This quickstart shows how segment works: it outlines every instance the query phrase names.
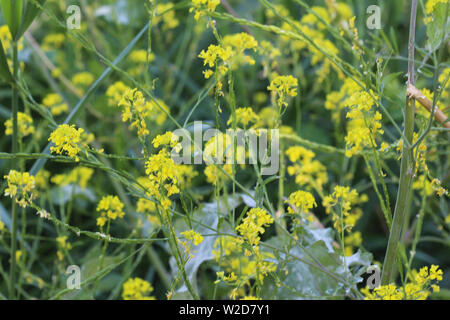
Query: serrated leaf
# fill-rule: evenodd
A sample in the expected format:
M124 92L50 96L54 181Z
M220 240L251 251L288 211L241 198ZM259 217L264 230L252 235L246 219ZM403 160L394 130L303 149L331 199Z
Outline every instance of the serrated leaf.
M426 32L428 37L427 46L429 51L432 52L438 48L448 35L450 31L450 20L448 16L448 4L440 2L435 5L431 17L431 21L428 21L427 26Z
M293 256L317 264L317 260L322 267L340 279L345 279L351 287L356 288L356 285L362 281L362 274L365 273L372 260L372 255L366 252L360 251L353 255L345 258L345 264L343 257L336 251L332 245L334 241L332 229L309 229L305 226L302 232L302 243L304 247L297 245L293 245L289 252L292 256L287 255L282 251L275 262L279 266L276 271L281 282L281 287L270 279L265 280L263 292L263 298L268 299L343 299L348 293L350 288L318 268L307 264L297 259L292 258ZM292 240L286 236L280 235L270 239L267 243L279 248L286 248L288 243ZM275 296L271 296L273 292L277 292ZM314 261L310 257L314 257Z

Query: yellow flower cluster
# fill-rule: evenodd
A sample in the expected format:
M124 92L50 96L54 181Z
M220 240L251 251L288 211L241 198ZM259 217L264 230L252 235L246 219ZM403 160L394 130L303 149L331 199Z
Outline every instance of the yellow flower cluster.
M218 185L216 184L220 181L224 181L228 180L228 176L219 169L216 165L210 164L211 165L207 165L204 171L205 177L206 175L207 182L213 185ZM223 170L231 176L232 174L232 167L230 164L226 164L221 166Z
M145 70L147 66L147 62L149 63L155 60L155 55L151 52L147 52L147 50L142 49L138 49L132 51L129 56L129 60L134 65L127 70L130 75L134 76L138 76L143 73L143 70Z
M340 112L347 106L346 103L347 99L355 92L360 91L360 87L358 85L354 80L350 78L346 78L343 84L339 90L330 92L326 97L325 108L328 110L332 111L332 120L338 123L340 122Z
M277 102L280 110L283 106L287 108L288 104L286 101L286 97L289 96L293 97L297 96L298 79L290 75L286 76L277 76L272 80L270 84L267 88L270 91L274 92L278 97Z
M131 89L121 81L118 81L110 85L106 91L106 97L108 98L108 102L109 106L118 106L124 95L127 91Z
M46 35L43 40L42 49L45 51L51 51L49 50L60 48L65 41L66 39L65 35L61 33L53 33Z
M59 261L62 261L64 257L64 252L68 251L72 249L72 245L71 244L67 242L67 236L60 236L56 238L57 246L58 244L58 249L57 254Z
M84 89L89 87L94 81L94 76L89 72L83 71L85 72L80 72L76 74L72 77L72 81L74 85L78 88L82 89L83 92L84 90Z
M138 136L145 136L150 133L147 127L146 118L149 113L149 105L146 101L141 91L139 91L135 88L136 89L128 89L123 96L120 102L119 101L119 106L122 107L122 121L124 122L131 121L131 128L136 127Z
M198 21L202 16L209 12L214 12L216 8L220 3L220 0L192 0L191 8L190 8L189 12L195 12L194 18Z
M154 18L153 24L156 26L161 22L162 23L162 27L161 29L164 33L175 28L179 25L179 21L176 17L175 12L173 9L174 5L171 3L158 3L155 8L156 14Z
M70 173L66 174L61 174L55 175L51 178L51 182L58 185L63 186L70 184L77 184L83 189L85 189L89 180L94 172L94 170L90 168L84 167L75 167Z
M38 189L42 189L43 190L47 189L49 184L50 172L46 170L42 169L36 174L35 179L35 184Z
M60 95L55 93L52 93L45 96L42 102L43 105L50 109L50 111L53 116L58 116L63 113L68 112L68 106L63 100Z
M2 44L5 51L8 52L12 45L12 38L8 25L3 25L1 26L0 27L0 40Z
M377 148L376 137L377 134L383 134L384 132L381 128L382 115L377 111L373 111L372 107L376 102L377 97L371 92L360 91L353 94L343 103L350 108L346 116L350 120L347 127L347 136L345 137L346 145L346 156L351 157L360 152L366 147L370 147Z
M171 195L179 193L180 191L177 185L179 176L178 166L173 161L169 153L166 149L161 149L158 154L151 155L145 164L146 169L146 173L149 179L145 190L149 196L153 197L158 200L164 209L168 209L172 203L169 198Z
M152 285L148 282L140 278L136 277L137 278L131 278L126 281L123 285L123 289L122 298L125 300L155 300L154 296L149 296L153 291Z
M449 0L428 0L426 3L425 9L427 14L428 15L432 14L434 10L435 6L436 6L440 3L441 3L445 4L449 2Z
M97 220L97 226L103 227L107 221L111 220L115 220L118 218L123 218L124 214L125 214L123 210L124 205L117 196L108 195L103 197L98 204L97 209L101 216Z
M263 208L253 208L248 211L246 216L238 227L236 227L236 231L244 237L247 242L253 246L258 246L260 239L259 235L265 232L264 226L271 224L275 221L273 219Z
M249 107L245 108L237 108L236 111L236 116L237 124L241 124L244 126L244 130L249 124L250 123L257 122L259 119L257 114ZM231 115L228 121L226 125L230 125L232 122L232 116Z
M160 126L166 119L166 112L168 113L168 107L160 100L149 102L145 100L143 93L136 88L132 89L128 88L120 82L116 83L108 89L110 102L114 102L118 100L119 94L123 93L117 105L122 108L122 121L124 122L131 121L131 128L137 127L137 135L141 137L149 135L149 131L147 127L147 121L154 121Z
M203 242L203 236L197 232L191 229L191 230L186 231L179 233L183 236L188 240L189 240L196 246Z
M332 218L334 222L334 228L340 232L343 230L350 232L356 223L362 215L362 211L358 208L352 210L352 206L361 203L366 202L368 199L366 195L359 196L358 192L354 189L350 189L350 187L342 186L336 186L332 194L323 198L322 204L326 209L327 214L332 214ZM340 213L337 213L332 210L332 208L337 206L339 203Z
M289 199L284 201L290 204L288 208L288 212L293 214L294 213L298 210L301 212L306 212L314 207L318 206L317 205L314 197L311 193L304 191L300 190L290 194ZM296 210L295 210L291 207L294 206Z
M441 95L443 99L448 99L450 96L450 67L444 68L438 79L439 83L440 83L442 88L443 88L442 91Z
M35 178L27 172L19 172L15 170L10 170L8 174L3 177L7 180L8 187L5 190L5 196L9 196L15 200L20 206L24 208L31 204L36 196L35 187Z
M284 45L288 47L293 52L298 52L304 50L308 50L311 57L311 64L314 66L322 63L321 67L317 69L318 79L319 83L323 82L332 68L337 72L340 79L343 75L342 71L331 62L324 53L331 56L336 56L339 52L338 48L327 38L327 32L325 24L316 17L318 16L329 25L332 22L333 18L328 10L322 7L316 6L310 8L315 13L309 13L305 15L298 22L289 15L289 10L281 6L282 10L277 9L281 14L292 21L284 22L281 27L285 31L299 33L298 30L314 42L314 45L304 40L295 40L288 36L281 36ZM339 12L343 12L345 17L348 16L348 11L353 11L347 4L339 3L337 8ZM336 17L342 20L343 17L340 15ZM340 23L340 21L335 21L335 23Z
M82 140L82 135L84 131L82 128L76 129L74 125L62 124L57 127L50 135L48 140L56 144L50 148L51 152L58 154L62 154L66 153L70 157L75 159L75 161L79 161L78 153L82 150L81 146L83 141Z
M18 112L17 115L18 134L20 138L22 138L31 134L34 134L35 130L32 117L22 112ZM5 126L5 134L8 135L12 135L13 133L13 118L6 120L4 124Z
M165 134L156 136L153 140L152 143L154 147L154 148L158 148L161 146L167 146L174 147L178 145L178 136L177 136L170 131L167 131Z
M287 167L287 171L290 176L295 176L295 183L301 187L305 186L308 188L322 190L324 184L328 183L328 177L326 167L322 163L317 160L313 160L316 154L312 151L300 146L295 146L287 149L285 153L293 164L293 165Z
M251 49L257 51L258 43L252 36L244 32L225 36L222 41L221 45L210 45L206 51L202 50L198 57L203 59L204 66L208 65L209 68L217 68L220 75L224 75L231 67L232 70L242 65L247 64L253 65L255 63L254 59L249 56L245 55L245 50ZM214 70L208 69L203 72L206 79L212 76Z
M436 282L442 281L443 272L437 265L433 265L429 268L426 266L420 269L420 271L413 270L409 277L410 282L409 282L403 287L397 287L395 284L391 284L377 287L372 292L366 287L360 291L365 295L365 300L426 300L431 293L430 289L434 292L439 292L440 289Z
M265 278L270 273L276 271L276 264L270 261L274 256L270 253L260 251L258 246L253 247L253 255L249 250L245 248L245 243L243 239L230 236L221 236L216 241L214 245L213 255L216 261L226 271L221 271L217 272L217 282L221 281L235 287L231 292L231 298L235 299L237 295L242 296L246 296L245 286L251 287L251 279L256 279L262 284Z

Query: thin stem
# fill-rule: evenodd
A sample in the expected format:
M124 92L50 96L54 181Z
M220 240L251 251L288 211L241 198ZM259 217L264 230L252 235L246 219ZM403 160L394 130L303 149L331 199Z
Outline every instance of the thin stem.
M382 285L386 285L395 280L395 269L398 245L403 227L405 214L407 206L409 190L411 186L412 177L413 161L411 154L412 150L405 142L412 144L414 128L414 123L415 101L407 98L404 114L404 120L405 124L401 165L399 187L392 225L389 238L388 245L384 262L382 276ZM415 26L417 11L417 0L412 0L410 23L410 27L409 44L408 83L413 85L415 84L414 69L414 54L415 32Z
M15 299L16 260L17 240L17 205L13 199L12 201L12 225L11 248L10 280L10 299ZM17 87L14 83L12 86L12 106L13 124L12 147L12 153L16 154L19 150L18 113L18 105L19 99ZM18 60L18 46L17 41L14 41L12 45L13 49L13 75L16 82L18 78L18 70L19 65ZM18 166L18 162L12 161L11 165L11 169L16 169Z

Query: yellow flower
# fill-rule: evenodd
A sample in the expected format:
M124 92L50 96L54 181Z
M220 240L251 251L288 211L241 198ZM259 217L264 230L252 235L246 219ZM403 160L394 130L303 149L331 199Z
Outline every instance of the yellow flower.
M89 87L94 81L94 77L91 73L87 72L81 72L76 74L72 77L72 81L75 86L78 86L83 88L85 87Z
M21 250L17 250L15 253L15 258L17 262L20 262L22 255L23 257L23 252Z
M9 196L14 199L21 207L26 207L31 204L33 200L36 196L35 187L35 178L27 172L19 172L15 170L10 170L8 175L4 176L7 181L8 186L5 190L5 196Z
M51 94L46 95L43 100L43 105L50 109L51 114L55 116L57 116L63 113L68 111L68 106L62 99L59 95L55 93L51 93Z
M0 26L0 39L2 43L3 47L6 52L11 48L12 44L12 38L8 25L4 25Z
M301 146L295 146L287 149L285 153L293 164L293 165L287 167L287 171L290 176L295 176L295 183L301 187L305 186L309 188L322 190L323 185L328 182L328 177L326 167L322 163L315 159L314 161L315 153Z
M48 51L54 49L60 48L65 41L66 39L65 35L61 33L51 33L53 34L48 34L43 40L42 48L44 51Z
M150 62L154 60L154 54L152 53L147 54L147 50L141 49L137 50L133 50L130 54L129 58L131 62L138 64L146 64L147 62L147 55L148 57Z
M236 111L236 117L237 123L241 123L244 127L247 127L250 122L257 122L258 120L258 115L252 110L253 109L248 107L246 108L237 108ZM230 125L232 122L232 116L231 115L228 121L226 125Z
M260 240L259 235L265 232L263 226L271 224L275 221L273 219L263 208L253 208L248 211L246 217L242 221L242 223L235 229L252 245L258 245Z
M207 69L209 70L205 70L204 69L203 74L205 78L205 79L209 79L214 73L213 70Z
M150 283L140 278L135 278L131 278L126 281L123 285L123 289L122 298L125 300L156 300L153 296L148 295L154 290Z
M178 185L178 181L182 174L180 174L180 166L175 164L169 153L166 149L161 149L158 154L155 154L149 157L145 164L147 179L144 185L146 194L158 200L164 209L168 209L171 204L169 197L180 192Z
M123 210L124 205L117 196L108 195L103 197L100 201L98 205L96 210L100 213L101 217L97 219L97 223L101 228L109 219L114 220L118 218L123 218L124 214L125 214Z
M288 200L284 201L294 206L301 211L306 212L310 209L317 206L316 202L313 195L309 192L303 191L300 190L295 192L290 195ZM288 207L288 213L292 213L296 212L291 208L293 207Z
M193 242L194 245L196 246L203 242L203 236L193 230L189 230L187 231L181 232L181 235L185 237L187 239Z
M190 8L189 12L195 12L194 16L195 20L199 20L202 16L209 12L214 12L216 8L220 3L220 0L192 0L191 8Z
M78 184L83 189L85 189L89 180L94 172L94 170L90 168L84 167L75 167L70 173L66 174L62 174L56 175L51 178L51 182L52 182L58 185L63 186L70 184Z
M173 3L158 3L156 7L156 15L154 18L154 25L158 25L161 21L162 23L162 31L165 32L172 29L176 28L179 24L179 20L176 17L176 16Z
M35 179L35 183L37 188L43 190L47 189L48 185L49 178L51 173L45 170L42 169L36 174Z
M231 57L233 52L231 47L227 46L229 47L224 48L219 45L209 45L208 49L206 51L204 50L201 51L198 57L204 60L204 65L206 66L207 64L210 68L214 67L221 59L224 63L225 62Z
M24 113L20 112L18 112L17 117L18 133L21 138L29 135L34 133L35 129L33 125L33 119L28 115ZM5 134L8 135L12 135L13 133L13 118L9 119L5 122L5 129L6 127Z
M274 92L279 96L277 101L280 108L289 104L285 101L287 96L295 97L297 94L298 80L290 75L288 76L278 76L273 79L267 89Z
M76 129L74 125L62 124L57 127L50 135L48 140L54 143L56 145L50 148L51 152L58 154L62 154L66 153L69 157L73 158L77 161L79 161L77 154L82 150L80 145L81 141L81 136L84 131L82 128Z
M178 143L178 137L170 131L169 131L165 133L166 134L156 136L153 140L152 143L155 149L161 146L168 146L175 147Z
M430 288L434 292L439 292L439 286L434 283L435 282L442 281L442 270L438 269L439 267L435 265L432 265L429 271L427 266L421 268L419 272L413 269L409 276L410 281L403 287L398 287L394 284L376 287L371 293L367 287L361 290L365 297L365 300L426 300L431 293Z
M107 88L106 95L108 99L108 104L111 106L118 106L123 96L130 88L120 81L116 82Z
M350 190L350 187L340 186L336 186L332 195L324 197L322 203L326 210L327 214L332 214L332 218L334 222L335 229L341 232L343 227L349 233L362 215L362 211L359 208L352 210L352 206L361 202L365 202L366 197L361 196L360 198L358 193L355 189ZM332 208L338 205L339 203L340 213L332 212Z
M210 164L212 165L207 165L204 171L204 173L207 179L207 182L213 185L217 184L219 180L224 181L228 180L229 179L227 175L220 170L220 169L215 166L217 165ZM222 169L230 175L232 175L232 166L228 164L224 164L226 165L222 165Z
M371 147L376 148L377 144L375 140L377 134L383 134L384 132L381 128L382 115L377 111L372 111L372 106L376 104L377 97L371 92L357 91L344 101L344 105L350 107L350 109L347 113L346 117L350 119L347 130L347 136L345 137L346 145L346 156L350 157L362 151L364 147Z
M67 236L60 236L56 238L56 241L59 249L57 252L58 258L61 262L63 260L64 256L64 251L67 251L72 249L72 248L71 244L67 242Z
M449 0L428 0L426 4L425 8L427 15L428 15L432 14L435 7L436 6L440 3L442 3L444 4L449 2Z

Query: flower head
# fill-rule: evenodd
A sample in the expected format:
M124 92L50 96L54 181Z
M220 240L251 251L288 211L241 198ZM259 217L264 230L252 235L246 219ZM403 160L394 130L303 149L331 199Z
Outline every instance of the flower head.
M117 196L108 195L103 197L100 201L97 207L97 211L100 212L100 216L97 220L97 224L102 228L109 219L114 220L118 218L123 218L124 214L125 214L123 210L124 205Z
M289 96L293 97L297 96L298 80L289 74L288 76L278 76L273 79L267 89L271 91L275 92L278 97L277 101L280 108L283 106L287 106L286 97Z
M150 283L140 278L135 278L131 278L126 281L123 285L123 289L122 298L125 300L155 300L154 296L148 296L154 290Z
M74 125L61 124L57 128L57 129L52 132L48 140L56 144L50 150L55 153L60 154L66 153L69 157L73 158L77 161L79 161L78 154L81 150L82 135L84 131L82 128L76 129Z
M24 113L20 112L19 111L17 115L18 131L19 135L21 138L29 135L34 133L35 129L33 125L33 119L28 115ZM5 129L6 127L5 134L8 135L12 135L13 131L13 118L9 119L5 122Z
M14 199L21 207L26 207L31 204L33 200L36 196L35 187L35 178L27 172L19 172L15 170L10 170L8 175L4 176L7 181L8 186L5 190L5 196L9 196Z

